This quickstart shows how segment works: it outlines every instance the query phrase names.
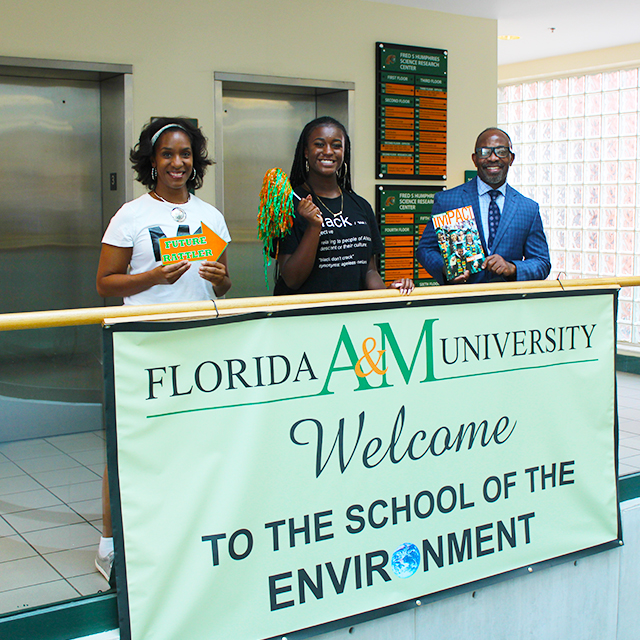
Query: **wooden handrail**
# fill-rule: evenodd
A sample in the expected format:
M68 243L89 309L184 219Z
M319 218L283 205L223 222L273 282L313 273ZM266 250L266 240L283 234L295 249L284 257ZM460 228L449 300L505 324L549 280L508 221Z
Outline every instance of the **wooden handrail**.
M225 315L261 310L274 310L282 308L303 307L350 302L364 302L379 299L402 298L397 290L384 289L370 291L242 298L210 301L137 306L131 305L0 314L0 331L96 324L102 324L105 320L132 319L175 319L179 317L203 317L214 316L218 313ZM555 290L564 289L640 286L640 277L624 277L508 282L416 288L405 300L467 296L480 293L526 292L533 290Z

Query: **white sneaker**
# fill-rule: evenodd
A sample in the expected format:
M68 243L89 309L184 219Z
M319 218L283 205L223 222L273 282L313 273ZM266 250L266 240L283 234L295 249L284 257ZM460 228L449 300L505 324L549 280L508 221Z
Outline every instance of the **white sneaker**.
M95 559L95 565L96 569L97 569L108 583L110 580L114 557L114 552L112 551L105 556L101 556L98 552Z

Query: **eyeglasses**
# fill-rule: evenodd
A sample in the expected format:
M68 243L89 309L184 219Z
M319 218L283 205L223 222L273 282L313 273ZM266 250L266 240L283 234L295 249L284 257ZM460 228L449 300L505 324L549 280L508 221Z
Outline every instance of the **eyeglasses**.
M494 153L499 158L506 158L510 156L511 151L510 147L504 146L499 146L495 147L481 147L475 149L475 154L481 158L485 159L490 157Z

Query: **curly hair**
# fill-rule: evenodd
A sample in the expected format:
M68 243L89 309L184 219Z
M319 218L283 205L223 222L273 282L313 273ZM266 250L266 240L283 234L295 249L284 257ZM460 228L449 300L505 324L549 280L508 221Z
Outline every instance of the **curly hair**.
M351 160L350 155L351 145L349 137L345 128L340 122L329 116L323 116L313 120L305 125L300 135L296 148L293 162L290 174L290 181L291 185L294 189L302 184L306 181L307 175L305 168L305 162L306 158L304 152L308 144L310 133L317 127L329 125L335 126L343 132L345 139L345 146L343 156L343 163L342 168L347 167L343 171L339 171L337 175L338 184L343 191L352 192L351 173Z
M130 160L137 175L135 179L151 190L156 187L157 180L152 177L152 160L154 153L154 146L152 140L154 134L167 125L175 125L175 130L183 130L190 139L193 157L193 166L196 172L195 179L192 175L186 183L187 188L195 190L203 186L203 178L208 166L214 163L208 157L206 145L207 141L200 128L194 125L187 119L182 117L168 118L163 118L152 119L143 129L138 142L130 153ZM173 130L170 126L167 130Z

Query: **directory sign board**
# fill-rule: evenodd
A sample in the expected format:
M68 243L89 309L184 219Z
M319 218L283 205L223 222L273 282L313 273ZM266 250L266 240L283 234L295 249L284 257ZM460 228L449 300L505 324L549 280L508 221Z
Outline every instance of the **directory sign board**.
M415 257L417 247L425 227L430 218L435 195L443 187L415 186L407 185L377 185L376 211L385 248L384 253L380 259L380 273L387 284L401 278L411 278L417 287L437 285L437 281L418 263Z
M377 155L376 172L377 178L392 178L446 180L447 122L447 50L441 50L377 42L376 48L377 91L376 95L377 125L376 151Z

